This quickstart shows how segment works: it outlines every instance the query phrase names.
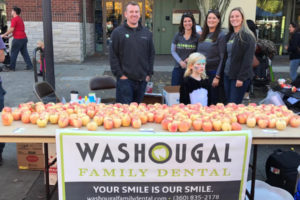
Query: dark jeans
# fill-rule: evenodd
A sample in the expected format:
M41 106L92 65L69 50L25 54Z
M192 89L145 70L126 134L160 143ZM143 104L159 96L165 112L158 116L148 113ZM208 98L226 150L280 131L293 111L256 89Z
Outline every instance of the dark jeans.
M0 153L1 155L5 146L5 143L0 143Z
M16 61L19 53L20 51L28 68L31 69L33 66L30 57L28 53L27 46L27 42L28 42L27 38L23 38L25 39L13 39L12 43L11 52L10 67L11 69L15 69L16 65Z
M238 104L242 103L243 98L246 91L250 83L250 79L247 80L243 82L243 86L240 87L236 87L236 79L229 79L229 77L228 76L224 75L224 87L227 100L227 103L234 103Z
M2 87L2 83L0 81L0 110L1 112L4 106L4 96L6 92L5 91ZM0 154L2 153L5 145L5 143L0 143Z
M297 76L297 71L300 64L300 59L294 59L290 60L290 76L292 80L292 81L296 80Z
M173 71L172 72L172 77L171 84L172 86L181 85L182 81L183 83L183 78L185 71L186 70L180 67L174 67Z
M219 86L215 87L212 87L212 83L214 78L215 78L216 74L216 71L206 71L206 73L209 79L209 82L210 86L209 84L210 94L210 104L214 104L214 105L218 103L222 103L224 98L221 98L221 94L222 96L224 92L224 88L222 83L220 81ZM223 89L223 93L222 91Z
M145 81L137 81L126 79L119 79L117 80L116 93L116 102L124 104L129 104L132 102L134 102L141 103L144 97L144 95L146 88L147 82Z

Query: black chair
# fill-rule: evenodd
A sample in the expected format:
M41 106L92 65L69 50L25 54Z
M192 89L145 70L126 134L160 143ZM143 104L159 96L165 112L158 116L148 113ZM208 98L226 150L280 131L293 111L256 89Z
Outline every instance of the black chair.
M54 89L48 82L44 81L42 81L34 84L33 89L35 94L41 102L46 103L52 102L57 103L61 101L60 99L56 93Z
M101 90L115 89L116 87L116 81L113 77L109 76L99 76L92 78L89 83L90 89L90 90L94 91ZM114 98L101 98L101 102L104 103L115 103L116 99Z

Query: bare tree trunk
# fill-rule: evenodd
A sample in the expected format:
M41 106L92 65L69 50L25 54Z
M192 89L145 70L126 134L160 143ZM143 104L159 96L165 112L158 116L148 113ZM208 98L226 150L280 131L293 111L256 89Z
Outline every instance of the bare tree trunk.
M214 9L219 11L221 15L222 23L224 22L224 18L227 10L231 2L231 0L210 0L208 4L208 6L205 2L207 1L203 0L196 0L200 13L201 18L200 23L201 26L203 26L205 19L205 17L209 9Z
M196 0L200 13L200 24L202 27L205 20L205 17L208 10L206 7L205 0Z

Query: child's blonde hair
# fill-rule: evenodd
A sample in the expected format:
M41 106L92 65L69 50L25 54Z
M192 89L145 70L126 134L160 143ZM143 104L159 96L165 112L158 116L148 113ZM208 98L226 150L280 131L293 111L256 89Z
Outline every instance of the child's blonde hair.
M203 54L197 52L190 54L190 56L188 58L187 68L184 74L184 77L187 77L191 75L192 73L193 67L195 63L199 60L205 60L206 62L206 58ZM201 75L200 74L201 79L206 79L207 77L206 72L205 74L205 69Z
M44 48L44 42L42 40L38 40L37 43L37 47L39 47Z

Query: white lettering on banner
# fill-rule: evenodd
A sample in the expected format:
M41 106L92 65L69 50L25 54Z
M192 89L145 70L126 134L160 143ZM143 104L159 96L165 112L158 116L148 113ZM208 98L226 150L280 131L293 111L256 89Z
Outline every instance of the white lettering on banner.
M187 186L184 188L186 193L192 193L196 192L197 193L201 192L204 193L208 193L212 192L212 190L211 186L205 186L207 187L203 186Z
M132 187L128 186L123 186L122 189L122 193L149 193L149 187L145 186L147 187L135 186Z
M119 193L119 187L115 186L93 186L94 192L97 193Z

